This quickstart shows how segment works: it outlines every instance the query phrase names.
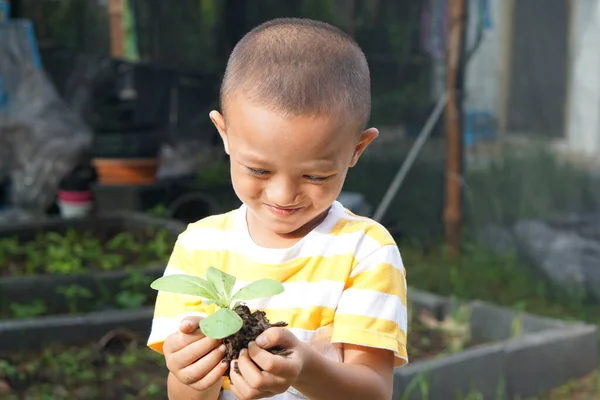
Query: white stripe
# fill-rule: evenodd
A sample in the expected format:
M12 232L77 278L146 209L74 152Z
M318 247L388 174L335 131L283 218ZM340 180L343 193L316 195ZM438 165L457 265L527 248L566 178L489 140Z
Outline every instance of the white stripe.
M375 268L379 265L387 263L391 265L405 274L405 270L401 256L397 246L390 244L380 248L376 251L367 257L355 267L349 277L354 277L361 273L369 271Z
M284 287L284 292L278 295L267 298L244 301L251 309L273 309L302 308L314 306L319 306L332 308L336 308L340 297L345 286L345 282L326 280L316 282L298 281L299 282L282 283ZM164 274L165 276L179 274L193 276L193 274L187 273L172 267L166 267ZM233 293L235 293L242 287L250 283L237 280L234 286Z
M332 308L336 308L346 283L334 281L324 280L317 282L308 282L304 281L289 283L283 283L284 288L284 292L276 296L265 299L258 299L248 303L252 308L259 309L274 309L303 308L317 306Z
M254 262L265 264L280 264L296 258L307 258L319 256L326 257L331 257L343 255L353 252L356 259L360 260L366 257L381 247L380 243L362 231L339 235L322 234L317 238L304 242L285 251L261 251L254 246L250 252L249 246L235 239L233 231L224 231L216 229L205 229L197 228L190 230L179 239L179 243L189 252L198 251L214 251L218 252L227 251L241 254Z
M269 397L269 400L297 400L308 399L302 395L299 392L293 393L289 391L288 392L276 395L272 397ZM226 390L222 391L221 390L218 400L238 400L231 391ZM292 390L294 389L289 389Z
M402 330L407 331L407 310L399 297L385 293L371 290L347 289L342 296L338 305L337 314L341 314L358 315L390 320L396 322Z
M182 320L187 317L192 316L206 317L206 314L194 312L184 313L179 316L173 317L160 317L153 319L152 324L151 332L149 336L149 342L157 342L165 340L167 336L171 335L177 331ZM297 328L286 328L292 333L301 341L306 342L310 342L313 338L317 334L330 328L327 325L326 327L322 327L316 330L309 330Z

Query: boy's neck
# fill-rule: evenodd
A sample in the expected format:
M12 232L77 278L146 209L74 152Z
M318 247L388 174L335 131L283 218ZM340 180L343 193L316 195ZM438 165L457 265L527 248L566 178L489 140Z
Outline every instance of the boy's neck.
M288 248L292 247L310 233L314 229L325 220L331 208L331 205L326 211L303 226L299 229L293 232L285 234L281 234L274 232L260 229L260 223L255 218L251 210L248 209L246 215L246 223L248 228L248 232L252 240L260 247L277 249Z

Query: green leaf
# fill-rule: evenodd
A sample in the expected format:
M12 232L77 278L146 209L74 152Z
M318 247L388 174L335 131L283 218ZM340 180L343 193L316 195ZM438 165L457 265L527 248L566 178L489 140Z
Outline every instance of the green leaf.
M251 283L247 285L242 288L233 296L232 300L249 300L273 296L281 293L285 290L283 286L280 282L270 279L262 279Z
M234 334L240 330L243 324L243 322L240 316L232 310L225 308L221 308L214 314L200 321L200 327L203 333L208 337L215 339L222 339Z
M228 304L231 297L231 293L236 280L234 276L225 273L218 269L213 267L209 267L207 271L207 279L221 296L224 302Z
M204 279L193 276L181 274L162 276L151 283L151 288L157 290L172 293L189 295L201 297L220 302L220 297L213 287Z

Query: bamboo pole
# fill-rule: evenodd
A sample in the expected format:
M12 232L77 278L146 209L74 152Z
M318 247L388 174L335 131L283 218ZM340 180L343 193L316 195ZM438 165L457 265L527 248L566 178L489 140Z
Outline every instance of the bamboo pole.
M445 195L444 219L446 242L450 256L455 257L458 253L461 245L462 201L461 175L462 171L462 109L459 97L462 84L461 79L461 69L463 62L466 7L466 0L449 0L449 24L450 28L447 46L447 70L446 83L448 96L445 117L446 150Z
M110 30L111 46L111 56L118 59L124 58L125 52L124 40L125 36L123 25L124 4L124 0L109 0L108 6L109 8Z

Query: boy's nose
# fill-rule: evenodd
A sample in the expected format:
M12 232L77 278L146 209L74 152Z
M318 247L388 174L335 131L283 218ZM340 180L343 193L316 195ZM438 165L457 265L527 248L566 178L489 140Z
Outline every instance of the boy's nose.
M268 200L271 205L281 207L290 207L298 205L300 196L298 190L297 186L290 182L281 180L272 183L267 189L266 192Z

